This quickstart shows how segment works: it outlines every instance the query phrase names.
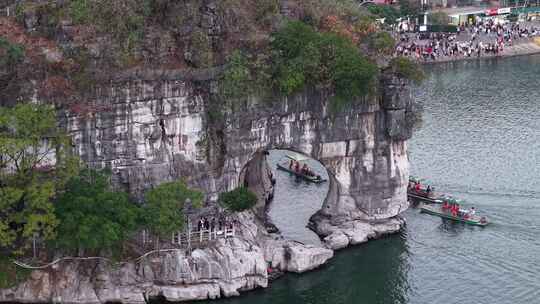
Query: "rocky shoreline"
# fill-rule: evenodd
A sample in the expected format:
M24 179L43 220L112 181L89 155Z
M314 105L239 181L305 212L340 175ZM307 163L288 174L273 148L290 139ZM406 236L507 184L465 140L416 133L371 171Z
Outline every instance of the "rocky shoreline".
M189 253L181 249L164 251L144 258L139 261L111 265L107 262L99 260L95 261L76 260L67 262L60 262L47 269L33 271L29 280L15 288L0 290L0 302L39 303L63 303L92 304L114 302L141 304L152 298L158 298L170 301L181 301L215 299L236 296L245 291L268 287L271 276L270 271L301 273L318 268L334 256L334 250L362 243L400 230L404 224L403 219L395 218L371 224L364 221L348 221L335 226L325 221L317 224L317 231L329 235L324 238L327 248L301 244L297 242L283 239L280 235L267 233L263 226L253 212L249 211L237 215L237 219L242 227L240 235L227 239L221 239L206 249L196 249Z

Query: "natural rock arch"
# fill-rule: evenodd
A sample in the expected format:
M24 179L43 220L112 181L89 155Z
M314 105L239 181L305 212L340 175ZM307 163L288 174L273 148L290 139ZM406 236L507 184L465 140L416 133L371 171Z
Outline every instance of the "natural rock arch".
M218 126L212 123L209 114L222 101L212 95L211 90L189 81L135 81L100 89L98 103L109 105L110 110L89 116L74 115L66 111L65 124L68 131L73 137L76 149L85 161L95 167L111 167L115 173L115 181L134 194L139 194L150 185L173 179L185 179L192 185L206 191L210 200L215 200L218 193L237 188L244 167L256 154L269 149L286 149L300 152L320 161L331 175L329 194L319 215L336 220L391 218L407 207L406 191L408 168L406 140L411 137L414 111L407 86L398 78L387 76L382 78L379 95L355 101L353 106L338 113L332 113L329 107L332 97L318 90L308 90L294 96L277 98L271 103L261 101L254 97L236 106L236 110L223 113L223 120ZM100 154L94 152L99 142Z

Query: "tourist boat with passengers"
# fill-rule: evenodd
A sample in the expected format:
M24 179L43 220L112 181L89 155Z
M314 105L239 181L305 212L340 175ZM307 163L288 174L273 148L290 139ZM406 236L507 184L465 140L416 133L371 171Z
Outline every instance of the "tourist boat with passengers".
M486 217L482 216L474 215L469 215L468 210L460 210L459 215L454 215L448 210L443 210L441 205L425 205L421 207L421 212L447 219L454 221L460 222L471 225L477 226L481 226L483 227L488 225L489 223Z
M425 184L425 180L414 177L409 177L409 184L407 190L407 195L409 200L418 202L431 203L441 204L445 201L452 200L454 199L450 196L446 195L435 192L431 186L427 187L421 183Z
M308 158L299 154L295 153L293 154L287 154L282 160L277 163L277 168L284 171L291 173L297 177L313 183L322 183L328 181L322 178L321 175L313 171L307 166L306 161Z

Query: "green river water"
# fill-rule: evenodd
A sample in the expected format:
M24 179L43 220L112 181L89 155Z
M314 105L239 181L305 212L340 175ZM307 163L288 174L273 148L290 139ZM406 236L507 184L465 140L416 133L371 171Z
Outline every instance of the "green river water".
M216 301L223 304L336 303L392 304L397 303L425 304L430 303L473 303L484 304L540 303L540 56L503 59L498 61L466 62L426 68L428 78L415 94L424 104L425 109L423 126L409 143L411 173L429 179L437 189L467 200L467 206L474 205L480 213L487 215L493 224L485 228L466 226L445 221L439 218L419 213L418 209L412 208L404 213L408 224L402 233L338 252L328 264L318 270L301 275L289 274L276 281L267 289L248 292L241 297ZM326 194L326 188L308 186L291 181L289 176L279 173L276 196L269 213L285 236L308 242L318 242L311 232L304 227L307 219L320 205ZM272 152L270 162L276 162L283 152ZM286 209L295 204L294 213Z

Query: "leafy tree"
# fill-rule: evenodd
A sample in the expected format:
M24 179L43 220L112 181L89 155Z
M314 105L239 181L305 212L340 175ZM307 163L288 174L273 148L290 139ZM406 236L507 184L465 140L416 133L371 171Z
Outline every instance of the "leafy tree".
M0 68L6 68L4 67L14 66L22 61L24 57L24 48L19 45L10 43L9 41L4 38L0 37Z
M257 196L250 190L246 187L239 187L234 190L220 194L219 201L228 209L232 211L239 212L252 208L257 202Z
M91 10L92 8L90 0L73 0L69 5L69 13L75 23L82 24L87 22L91 22L92 14Z
M23 282L27 280L30 276L31 270L20 267L14 264L11 259L5 256L0 256L0 289L9 288L14 287Z
M114 249L126 239L138 226L139 208L129 200L127 193L110 190L110 176L108 172L85 169L77 176L72 178L67 184L65 192L60 195L56 204L55 214L60 221L58 228L57 246L75 250L87 250Z
M369 5L367 8L370 13L380 18L385 18L385 23L392 24L396 23L396 18L397 20L400 16L400 12L394 7L389 5Z
M370 36L369 43L369 47L374 51L383 55L391 54L394 50L395 46L395 41L393 37L387 32L377 32Z
M400 10L400 14L403 16L415 16L419 14L421 10L420 6L419 1L411 0L399 0Z
M58 221L54 213L52 199L58 189L62 189L66 181L78 171L78 161L68 154L69 140L56 126L56 117L54 109L50 106L31 104L19 104L11 108L0 107L0 246L12 250L22 250L30 245L32 239L36 234L47 240L54 238Z
M221 82L221 87L222 95L227 98L237 98L246 96L250 91L250 71L247 59L240 51L236 50L232 54L229 58L226 70L225 70L223 78Z
M151 231L160 236L165 237L170 236L171 233L182 230L185 218L183 210L185 202L189 199L194 206L200 206L204 197L201 192L191 189L182 181L164 183L148 191L145 195L145 199L146 205L143 212L143 218L146 225Z
M287 95L297 92L307 85L332 88L335 93L335 101L340 103L349 102L368 93L373 84L377 71L376 65L360 54L358 49L351 40L334 33L319 33L309 26L299 21L291 21L281 30L273 35L272 45L274 68L274 77L276 85L283 94Z

